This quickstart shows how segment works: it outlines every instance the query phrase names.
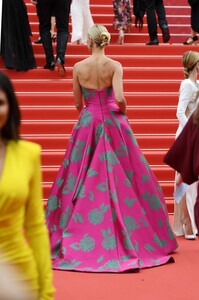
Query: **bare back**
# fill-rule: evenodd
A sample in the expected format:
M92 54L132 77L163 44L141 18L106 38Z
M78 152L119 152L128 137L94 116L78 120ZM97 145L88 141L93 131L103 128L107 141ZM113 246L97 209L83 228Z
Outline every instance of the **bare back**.
M103 54L98 54L96 55L92 55L86 59L76 64L73 71L73 84L74 100L76 107L79 112L81 111L83 107L82 93L81 86L88 89L99 90L112 86L115 96L115 100L121 111L124 113L126 112L126 101L123 94L123 82L122 78L123 76L123 72L122 67L120 63L109 58Z
M86 88L95 89L102 89L106 87L112 86L112 82L114 73L116 68L116 65L120 63L114 61L107 57L103 55L104 56L94 56L94 55L80 62L77 67L77 74L78 80L80 85Z

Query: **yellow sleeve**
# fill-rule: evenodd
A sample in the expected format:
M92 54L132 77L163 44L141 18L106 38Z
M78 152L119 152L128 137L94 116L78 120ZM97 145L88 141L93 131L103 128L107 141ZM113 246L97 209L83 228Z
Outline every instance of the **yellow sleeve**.
M25 215L25 234L29 244L33 251L33 254L36 260L39 277L40 295L39 300L50 300L54 299L53 296L54 290L52 282L52 275L51 264L50 251L49 238L47 230L45 223L44 211L42 201L41 175L40 164L40 151L39 146L37 154L38 155L34 155L33 165L33 169L32 178L30 184L30 189L29 198L27 202L26 210Z

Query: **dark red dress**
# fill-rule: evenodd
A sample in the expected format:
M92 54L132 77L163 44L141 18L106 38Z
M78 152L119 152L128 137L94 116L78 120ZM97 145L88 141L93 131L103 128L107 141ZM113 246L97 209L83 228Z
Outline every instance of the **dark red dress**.
M193 115L192 115L185 126L183 130L177 139L176 139L164 158L164 162L180 173L184 182L188 184L191 184L199 179L199 125L193 123L193 119ZM198 191L196 203L194 208L195 218L196 225L199 233L199 184L198 186Z

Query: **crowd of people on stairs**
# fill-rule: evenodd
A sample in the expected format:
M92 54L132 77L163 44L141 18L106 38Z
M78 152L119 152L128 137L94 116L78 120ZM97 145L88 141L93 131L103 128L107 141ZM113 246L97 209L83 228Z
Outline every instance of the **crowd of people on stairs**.
M72 29L71 38L71 42L75 44L87 44L87 33L90 27L94 24L90 8L90 0L29 0L34 6L35 4L39 22L39 31L40 35L34 42L37 44L42 43L46 58L46 63L43 68L53 71L57 67L58 73L61 77L65 77L66 73L64 64L68 40L70 35L68 27L69 25L69 14L71 14ZM0 4L0 51L3 58L5 67L11 69L15 69L18 71L26 71L30 69L36 68L36 62L34 56L31 40L31 31L28 19L26 6L23 0L2 0ZM163 0L112 0L114 17L113 25L118 31L118 37L117 44L124 44L125 33L131 31L132 26L133 14L135 19L135 26L141 30L143 26L143 20L145 13L147 21L149 40L146 45L159 45L157 22L161 30L163 43L170 42L170 34ZM188 0L191 7L191 35L184 44L186 45L197 44L198 38L196 34L199 30L198 14L199 12L199 0ZM56 40L56 56L54 59L53 44Z

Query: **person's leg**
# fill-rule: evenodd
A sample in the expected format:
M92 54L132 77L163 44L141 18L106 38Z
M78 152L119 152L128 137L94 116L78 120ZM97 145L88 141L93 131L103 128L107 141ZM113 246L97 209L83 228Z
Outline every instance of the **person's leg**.
M158 44L157 29L157 23L155 11L155 0L146 0L146 11L147 17L148 31L150 39L150 41L157 41Z
M69 17L71 0L53 0L54 10L56 20L57 32L57 55L56 60L60 61L63 65L65 61L65 55L69 34L68 29Z
M155 8L158 18L158 22L159 26L161 29L162 30L163 42L166 43L169 41L170 37L170 35L166 18L165 8L164 7L163 0L155 0Z
M195 8L191 8L191 34L187 41L186 41L182 44L186 45L197 44L198 42L197 32L199 32L199 24L198 20L199 10L199 2L198 4L193 7Z
M191 33L189 38L187 38L189 39L182 44L186 45L190 45L195 44L196 46L198 42L198 38L196 34L196 30L195 32L192 28L191 30Z
M51 69L50 65L51 66L53 66L54 60L53 50L51 36L50 30L51 28L51 20L52 4L52 0L39 0L37 6L37 10L39 21L39 26L40 34L45 53L46 57L46 61L47 65L44 67Z
M155 8L158 18L158 23L160 27L161 29L163 25L167 25L167 23L165 9L163 4L163 0L155 0Z
M191 221L188 209L187 207L186 194L185 194L179 204L179 205L181 212L181 221L183 225L183 229L185 238L188 239L192 240L195 239L195 234L194 234Z

